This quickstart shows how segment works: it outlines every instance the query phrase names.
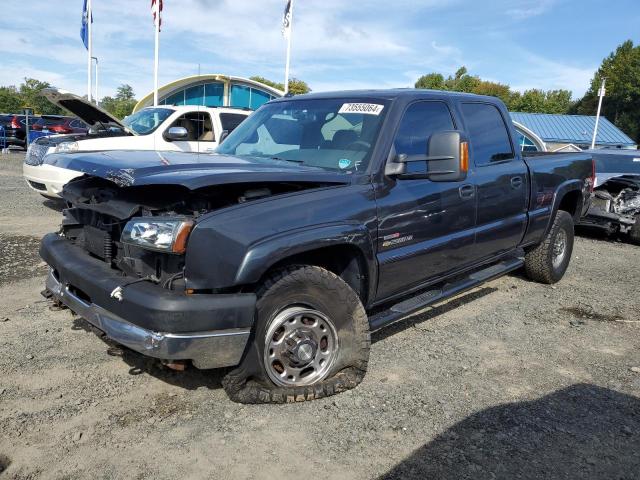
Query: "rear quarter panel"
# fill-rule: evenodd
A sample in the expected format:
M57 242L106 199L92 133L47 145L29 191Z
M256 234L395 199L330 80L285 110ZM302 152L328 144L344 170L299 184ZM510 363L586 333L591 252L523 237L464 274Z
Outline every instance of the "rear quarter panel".
M583 205L590 197L589 182L592 172L592 162L590 154L574 153L568 154L553 154L523 157L530 170L531 186L531 192L529 214L529 224L523 243L524 245L539 242L547 231L564 195L573 191L579 191L582 197L582 204L578 206L576 221L583 212Z

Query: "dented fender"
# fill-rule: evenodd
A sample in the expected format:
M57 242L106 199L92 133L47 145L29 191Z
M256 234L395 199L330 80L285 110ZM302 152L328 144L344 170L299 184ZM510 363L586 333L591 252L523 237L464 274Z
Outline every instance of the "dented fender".
M358 249L367 262L369 283L374 285L377 277L377 272L373 242L365 226L356 224L331 224L310 227L287 232L266 239L252 246L246 253L237 271L234 283L238 285L255 283L274 265L283 260L296 255L322 248L336 246L352 246Z

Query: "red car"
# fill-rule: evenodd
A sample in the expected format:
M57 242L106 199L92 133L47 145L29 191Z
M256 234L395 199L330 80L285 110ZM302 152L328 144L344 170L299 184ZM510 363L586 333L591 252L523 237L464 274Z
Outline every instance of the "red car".
M74 117L61 116L57 115L43 115L32 125L32 130L37 131L48 130L57 134L62 134L79 133L84 134L88 133L88 128L86 124L80 120Z

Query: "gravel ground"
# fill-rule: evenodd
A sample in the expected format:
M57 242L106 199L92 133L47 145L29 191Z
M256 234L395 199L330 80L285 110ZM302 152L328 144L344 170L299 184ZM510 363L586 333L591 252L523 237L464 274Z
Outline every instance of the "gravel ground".
M245 406L230 402L219 384L224 372L170 372L155 362L107 344L91 332L87 323L65 311L51 311L38 293L43 289L43 268L36 253L38 237L58 226L60 206L28 190L20 176L21 155L0 158L0 478L17 479L64 478L110 479L241 478L407 479L640 478L640 301L638 297L640 247L592 238L578 238L567 277L553 287L530 282L518 274L504 277L375 333L368 375L357 389L324 400L280 406Z

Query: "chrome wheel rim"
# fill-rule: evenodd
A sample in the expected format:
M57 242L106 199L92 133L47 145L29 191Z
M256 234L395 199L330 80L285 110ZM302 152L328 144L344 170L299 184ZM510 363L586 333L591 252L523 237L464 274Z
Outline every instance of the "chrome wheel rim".
M339 347L336 328L326 315L317 310L300 306L286 308L277 314L269 326L265 337L264 364L269 377L278 386L303 386L313 384L326 378L337 356Z
M554 268L558 268L564 260L566 255L567 245L567 233L563 230L559 230L556 236L553 244L552 255L552 263Z

